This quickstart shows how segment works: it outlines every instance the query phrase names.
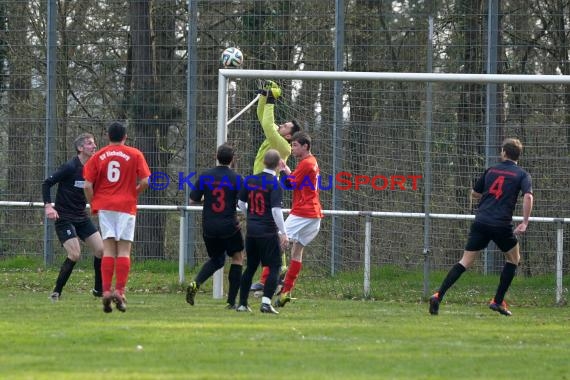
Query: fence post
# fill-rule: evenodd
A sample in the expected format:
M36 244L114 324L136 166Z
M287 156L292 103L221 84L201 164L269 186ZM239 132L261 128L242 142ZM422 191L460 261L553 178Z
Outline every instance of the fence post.
M557 232L556 255L556 303L560 305L563 301L563 244L564 226L562 220L556 220Z
M187 243L186 236L187 230L188 232L187 225L187 213L184 207L180 207L181 213L180 212L179 231L179 284L183 284L185 280L185 248Z
M370 257L371 245L371 218L370 213L365 213L365 238L364 261L364 297L369 299L370 295L370 275L371 267L370 263L371 261Z

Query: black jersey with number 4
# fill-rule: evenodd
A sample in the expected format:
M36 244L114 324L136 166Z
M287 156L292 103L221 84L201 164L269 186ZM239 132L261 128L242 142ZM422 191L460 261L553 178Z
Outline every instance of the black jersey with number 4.
M473 188L474 191L482 194L475 221L485 224L495 226L503 226L511 224L513 214L519 193L525 194L532 193L532 187L531 178L529 174L518 166L514 161L506 160L486 170L482 177L480 177Z
M281 208L283 195L282 189L279 185L276 177L266 172L262 172L254 176L249 176L245 178L243 186L240 192L239 199L247 204L247 228L246 235L249 237L266 237L274 235L279 231L272 215L272 208L277 207Z
M51 203L51 198L50 189L53 185L58 184L55 201L55 209L61 218L73 221L76 220L82 220L88 217L86 210L86 199L84 193L84 188L83 165L78 156L75 156L60 167L50 176L43 181L42 188L42 195L44 203Z
M226 238L235 234L235 232L240 230L236 209L240 186L240 177L231 169L226 166L218 166L202 173L196 181L190 195L190 199L196 202L200 202L204 197L203 202L202 223L204 236L212 238Z

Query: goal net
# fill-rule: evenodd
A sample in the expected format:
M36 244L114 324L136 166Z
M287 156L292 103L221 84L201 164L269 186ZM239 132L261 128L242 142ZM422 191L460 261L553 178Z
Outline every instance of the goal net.
M557 76L426 74L323 72L256 71L231 69L219 71L217 144L227 140L236 147L239 157L236 170L243 175L251 174L256 151L264 138L256 113L255 92L267 78L281 85L284 95L276 102L275 117L277 125L295 118L312 137L312 151L319 163L321 174L321 202L324 209L347 213L343 215L327 215L323 220L319 235L305 250L299 288L310 293L320 285L314 279L333 274L354 279L354 294L361 294L365 246L365 213L371 211L393 213L384 217L373 217L371 225L370 262L372 269L372 297L384 292L381 277L396 276L404 281L407 272L421 273L427 264L431 272L446 270L461 257L469 226L474 207L468 196L474 181L487 166L497 162L502 138L519 137L526 148L519 164L532 174L536 200L533 216L563 218L570 214L570 200L563 195L570 184L569 160L570 138L568 99L568 78ZM532 276L554 274L556 258L556 226L551 223L536 223L521 241L524 257L518 274ZM504 263L502 254L491 246L482 256L474 270L483 274L497 274ZM443 219L407 217L406 212L456 215ZM417 296L423 291L421 282L410 287ZM297 164L292 156L288 162L293 169ZM514 215L521 215L520 202Z

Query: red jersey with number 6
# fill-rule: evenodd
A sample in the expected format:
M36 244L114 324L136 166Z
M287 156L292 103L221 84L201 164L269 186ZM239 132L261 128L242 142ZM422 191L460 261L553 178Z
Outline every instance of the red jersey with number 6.
M85 164L83 172L85 179L93 184L94 197L91 203L91 207L94 213L103 210L123 212L135 215L137 207L137 193L136 188L138 180L149 177L151 173L142 152L135 148L124 145L108 145L97 152Z
M527 193L532 193L532 187L531 178L529 174L512 161L506 160L486 170L482 177L480 177L473 188L474 191L482 194L477 211L475 221L488 225L495 226L507 226L512 224L512 218L519 193L523 195Z

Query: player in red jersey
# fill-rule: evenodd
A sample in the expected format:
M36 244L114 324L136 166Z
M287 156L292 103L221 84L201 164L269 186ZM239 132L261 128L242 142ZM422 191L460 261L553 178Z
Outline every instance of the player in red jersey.
M281 308L292 299L290 293L294 286L302 267L302 258L304 249L317 235L320 229L320 223L323 216L322 208L320 203L318 185L319 167L316 159L311 152L311 137L305 132L296 132L292 138L292 155L300 162L292 173L290 169L282 160L281 167L282 174L288 177L286 182L293 188L293 195L291 211L285 222L286 233L293 242L291 252L291 259L280 296L274 304Z
M138 195L148 187L149 167L142 153L138 149L124 145L127 137L126 126L118 122L113 122L108 128L109 145L99 151L88 160L84 167L85 185L84 189L86 198L90 204L93 215L99 213L99 221L104 247L101 267L103 294L103 310L107 313L112 312L111 303L115 302L117 309L123 312L126 311L125 289L130 269L130 253L134 234ZM114 273L115 275L115 291L111 289Z

